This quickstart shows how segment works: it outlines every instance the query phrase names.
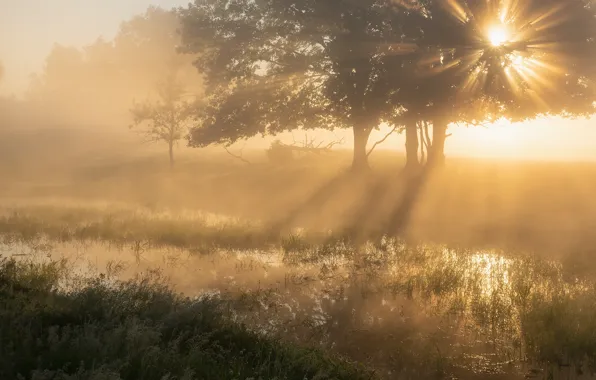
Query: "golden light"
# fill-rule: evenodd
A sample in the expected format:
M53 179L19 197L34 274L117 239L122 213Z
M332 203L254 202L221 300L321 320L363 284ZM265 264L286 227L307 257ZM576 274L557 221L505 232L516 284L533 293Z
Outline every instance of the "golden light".
M504 45L508 40L510 36L508 31L505 25L501 24L491 26L488 30L488 37L489 41L493 46L498 47Z

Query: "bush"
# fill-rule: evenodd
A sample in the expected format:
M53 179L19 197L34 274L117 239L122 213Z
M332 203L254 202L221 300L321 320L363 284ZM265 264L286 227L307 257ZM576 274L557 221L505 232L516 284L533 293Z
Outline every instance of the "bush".
M195 300L180 297L152 277L146 277L123 283L114 283L103 277L86 281L80 288L68 292L59 290L59 279L53 270L55 264L22 263L5 259L0 264L0 379L62 380L87 379L92 380L141 379L153 380L196 379L347 379L372 378L365 370L336 358L326 356L316 350L289 345L263 337L229 321L223 313L223 301L210 298Z

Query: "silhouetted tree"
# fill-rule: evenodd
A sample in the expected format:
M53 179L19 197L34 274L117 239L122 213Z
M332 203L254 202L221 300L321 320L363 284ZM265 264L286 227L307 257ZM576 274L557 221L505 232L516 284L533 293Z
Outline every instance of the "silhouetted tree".
M454 122L474 123L483 120L504 117L516 122L546 115L573 117L593 114L595 101L593 64L596 52L596 27L594 9L585 1L528 0L519 2L474 0L462 1L419 1L425 6L412 14L419 18L415 23L422 26L424 32L419 40L416 60L417 75L411 75L412 81L404 86L410 89L402 93L412 96L405 105L412 119L421 118L432 123L432 136L427 159L427 167L432 168L443 163L447 126ZM402 231L407 224L413 207L430 171L426 170L409 183L400 202L392 211L388 227L391 232ZM492 39L486 30L495 22L505 23L511 34L502 33L498 40ZM418 139L416 128L406 129L407 138ZM499 13L507 3L514 7L503 13Z
M400 28L399 15L388 0L366 0L362 1L342 0L327 1L291 0L197 0L186 9L181 10L183 25L182 32L185 51L200 54L195 65L206 75L210 101L202 126L192 131L190 145L203 146L213 143L229 143L259 134L275 134L283 131L301 128L352 128L354 136L354 154L352 167L357 170L368 167L366 147L370 133L390 114L397 112L396 106L389 101L395 83L388 79L388 74L400 67L395 65L397 58L410 52L413 48Z
M470 0L449 1L435 0L417 1L417 12L413 12L409 21L419 26L423 32L417 40L419 50L414 54L417 73L411 75L412 81L403 85L409 90L398 94L408 98L399 100L407 108L410 118L431 121L433 131L432 146L427 153L430 164L442 162L447 126L455 122L474 123L504 117L514 121L532 119L541 115L558 115L570 117L592 114L594 110L593 64L596 52L596 27L594 10L590 2L583 0L571 0L563 2L555 0L498 1ZM490 27L502 28L501 41L491 41ZM406 129L407 140L417 140L416 131L413 127ZM416 146L413 141L410 146L412 152Z
M175 75L170 75L164 82L159 84L157 91L158 99L154 101L149 100L142 103L135 103L131 111L134 120L131 128L138 127L148 142L164 142L168 144L170 166L174 166L174 147L176 143L186 135L190 123L192 119L192 113L194 106L192 101L185 100L185 93L183 85L176 79Z

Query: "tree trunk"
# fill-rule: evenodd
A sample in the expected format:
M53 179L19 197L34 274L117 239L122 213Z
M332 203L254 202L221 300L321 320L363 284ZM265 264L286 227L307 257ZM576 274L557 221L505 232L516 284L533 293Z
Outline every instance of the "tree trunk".
M444 148L447 135L447 122L444 118L436 117L433 121L433 132L432 145L428 152L428 166L439 167L443 165L445 161Z
M174 155L173 146L173 142L169 142L169 158L170 168L173 168L174 166Z
M371 131L369 128L365 128L353 127L354 139L354 147L352 167L352 171L365 171L370 169L366 150L367 145L369 136Z
M415 120L411 120L406 123L405 133L406 131L406 141L405 145L406 149L406 164L405 168L408 170L415 170L419 168L420 164L418 157L418 153L419 145L417 125Z
M419 161L421 166L425 164L426 160L425 149L424 126L422 123L421 123L419 126L419 137L420 155L420 159Z

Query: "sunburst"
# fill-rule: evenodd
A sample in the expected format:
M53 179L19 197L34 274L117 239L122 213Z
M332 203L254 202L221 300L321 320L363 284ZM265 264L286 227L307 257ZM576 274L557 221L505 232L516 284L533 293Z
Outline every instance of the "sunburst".
M475 53L465 52L465 65L461 64L457 66L466 76L459 86L459 93L472 97L491 89L499 92L506 88L513 96L529 98L544 106L544 99L550 98L548 94L556 90L558 84L565 84L567 74L560 62L569 58L560 52L563 42L557 43L557 30L564 24L569 26L572 22L568 16L571 12L564 6L551 2L552 6L548 6L539 0L493 0L489 6L470 9L469 2L462 0L443 0L448 4L447 8L454 18L464 25L468 25L476 34L476 39L482 43L475 48ZM453 63L448 59L440 65L446 67Z
M506 25L498 23L500 24L493 24L487 28L487 36L488 40L493 47L500 47L505 45L510 39L511 35Z

